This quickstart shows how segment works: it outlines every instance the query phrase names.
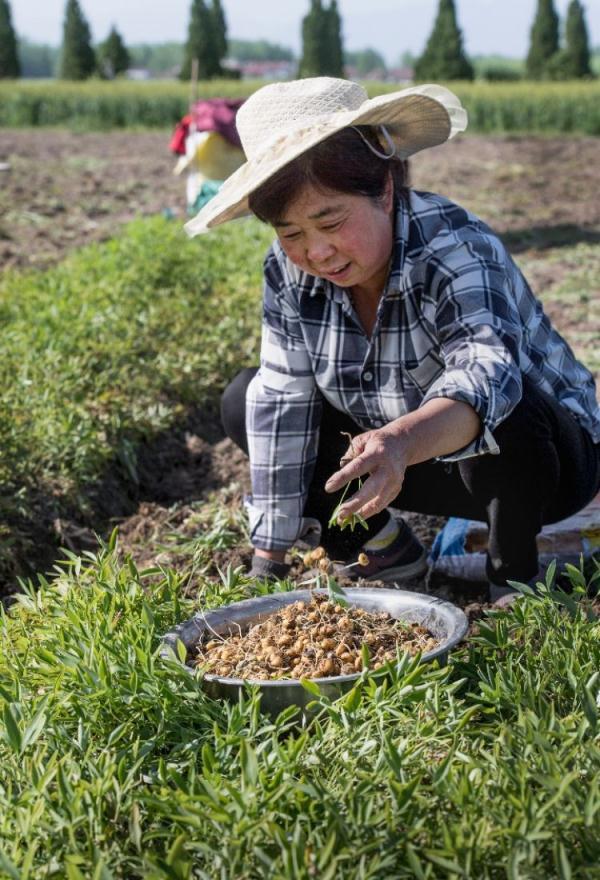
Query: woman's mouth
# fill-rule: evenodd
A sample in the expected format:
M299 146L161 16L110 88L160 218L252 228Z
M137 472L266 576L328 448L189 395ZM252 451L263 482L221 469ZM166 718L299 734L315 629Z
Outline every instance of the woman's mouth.
M329 270L323 273L324 277L333 280L337 281L342 279L347 273L350 267L351 263L349 262L334 270Z

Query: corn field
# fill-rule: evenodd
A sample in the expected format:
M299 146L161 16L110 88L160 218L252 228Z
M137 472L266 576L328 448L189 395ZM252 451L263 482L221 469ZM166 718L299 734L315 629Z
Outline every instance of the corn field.
M114 82L59 83L54 81L6 82L0 84L0 127L45 126L64 126L84 130L97 130L139 127L162 128L171 126L187 111L190 95L190 85L173 81L133 83L128 81ZM554 132L600 135L600 82L577 82L563 83L460 83L450 84L469 112L469 131L482 133L509 132ZM261 86L264 82L223 80L200 83L198 89L199 98L220 97L244 98ZM399 88L394 84L370 83L367 87L370 97Z

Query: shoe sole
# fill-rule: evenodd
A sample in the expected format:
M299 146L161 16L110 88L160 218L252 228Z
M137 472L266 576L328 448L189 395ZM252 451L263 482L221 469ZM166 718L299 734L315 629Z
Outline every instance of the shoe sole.
M405 565L399 566L395 568L391 567L364 578L365 581L380 581L384 583L391 583L411 579L426 573L428 567L427 558L427 554L424 549L419 558L412 563Z

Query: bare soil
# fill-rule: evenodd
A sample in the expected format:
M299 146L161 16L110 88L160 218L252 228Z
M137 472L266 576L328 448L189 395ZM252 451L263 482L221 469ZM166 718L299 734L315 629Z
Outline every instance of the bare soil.
M120 226L136 217L162 213L181 223L185 216L185 181L172 175L174 160L168 150L169 132L76 133L46 129L2 130L0 163L8 163L9 170L0 171L0 264L6 268L45 268L61 260L72 249L114 236ZM443 193L476 213L501 235L514 255L528 259L528 280L537 293L556 283L573 266L555 256L581 242L600 243L600 184L599 141L593 138L519 137L464 137L416 156L410 165L414 187ZM224 505L237 505L249 482L246 457L222 436L217 414L191 413L187 421L140 450L141 484L133 495L110 474L91 493L105 530L118 520L122 545L143 567L157 561L177 566L177 552L164 553L164 538L174 530L194 536L194 505L212 493L222 493ZM437 582L435 577L405 585L410 588L428 590L462 604L473 622L483 615L486 597L484 584ZM86 524L67 519L54 521L54 540L75 551L96 545L94 531ZM567 337L581 329L581 315L558 299L545 305L557 328ZM444 519L408 514L407 520L428 549ZM252 549L245 544L215 554L215 569L248 564ZM590 350L595 349L593 328L598 325L597 307L592 324L587 326Z
M118 226L136 217L164 212L182 219L185 213L184 178L173 176L174 158L168 151L169 132L143 132L76 133L49 129L3 129L0 145L0 162L7 162L11 169L0 172L0 261L3 266L44 267L61 259L71 249L113 236ZM599 187L598 138L477 137L460 138L416 156L411 163L413 186L444 194L478 214L506 239L513 252L562 246L580 241L600 241L600 203L596 196Z
M78 134L66 131L46 129L3 129L0 141L0 162L7 162L11 169L0 173L0 262L1 266L44 268L57 262L70 250L114 236L119 226L139 216L146 216L170 210L183 216L185 201L183 179L172 176L174 161L168 149L169 133L137 133L119 132Z

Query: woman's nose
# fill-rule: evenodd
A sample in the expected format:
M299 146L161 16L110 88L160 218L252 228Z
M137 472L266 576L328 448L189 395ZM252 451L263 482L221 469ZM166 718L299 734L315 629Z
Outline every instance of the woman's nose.
M323 237L312 238L307 244L306 255L308 260L311 265L315 267L321 267L325 266L327 262L335 253L335 248L330 241Z

